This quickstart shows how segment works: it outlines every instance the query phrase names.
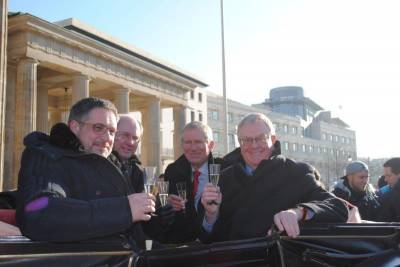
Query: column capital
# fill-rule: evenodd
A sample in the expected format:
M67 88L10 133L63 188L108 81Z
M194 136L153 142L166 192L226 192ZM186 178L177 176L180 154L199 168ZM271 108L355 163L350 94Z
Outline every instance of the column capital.
M21 57L17 59L18 64L22 63L23 64L33 64L31 65L35 64L36 65L40 63L39 60L33 58L27 57Z

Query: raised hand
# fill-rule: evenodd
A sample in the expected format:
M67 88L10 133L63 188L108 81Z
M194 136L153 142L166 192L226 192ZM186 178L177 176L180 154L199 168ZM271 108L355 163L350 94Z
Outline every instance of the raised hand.
M151 219L151 217L150 213L156 212L155 211L155 198L152 194L144 193L136 193L128 196L129 203L131 211L132 217L133 222L142 221L147 221Z
M185 209L185 200L182 198L176 195L172 194L171 193L168 197L168 203L173 207L174 211L180 211Z
M201 200L201 202L205 210L205 212L206 220L210 223L216 220L216 218L222 199L222 195L218 187L215 186L210 183L209 183L205 185L202 195Z

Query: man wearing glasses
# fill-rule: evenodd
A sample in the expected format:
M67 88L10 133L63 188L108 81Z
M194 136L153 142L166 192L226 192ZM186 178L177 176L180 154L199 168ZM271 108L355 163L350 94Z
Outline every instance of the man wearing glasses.
M54 125L49 136L39 132L31 133L25 137L24 142L26 147L22 156L18 185L19 201L17 209L17 221L24 235L34 240L65 242L78 241L97 237L118 236L124 235L133 247L144 247L144 237L141 225L137 222L150 220L150 213L155 211L154 195L136 192L125 180L121 172L107 158L111 153L116 132L117 120L117 111L114 105L109 101L91 97L80 100L72 106L68 120L68 125L61 123Z
M320 187L316 181L311 166L291 160L280 155L274 155L274 145L276 138L272 123L264 114L254 113L246 116L242 119L237 128L237 133L240 145L240 157L230 166L221 173L220 189L209 185L205 186L201 201L205 209L205 216L202 227L209 233L209 241L218 241L242 239L266 236L274 223L279 231L285 231L290 236L294 237L300 234L299 223L304 221L317 222L343 222L347 220L348 212L343 202ZM212 200L218 204L209 204Z

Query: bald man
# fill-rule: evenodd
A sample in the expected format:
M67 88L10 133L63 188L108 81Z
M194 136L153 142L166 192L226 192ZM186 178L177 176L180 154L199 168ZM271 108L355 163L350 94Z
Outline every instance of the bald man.
M136 155L137 148L141 140L142 132L142 128L140 122L130 115L121 115L117 125L117 130L112 153L110 156L110 160L119 167L125 178L127 183L134 188L136 192L141 192L144 190L143 173L144 171L140 161Z

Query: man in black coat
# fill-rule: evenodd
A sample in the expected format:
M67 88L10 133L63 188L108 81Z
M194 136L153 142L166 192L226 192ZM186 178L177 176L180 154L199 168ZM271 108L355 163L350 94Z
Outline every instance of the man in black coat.
M49 136L39 132L33 132L25 138L24 143L26 147L22 156L18 185L19 200L17 210L17 221L23 234L34 240L65 242L77 241L101 237L125 235L133 246L144 247L144 235L139 222L151 219L150 213L155 211L154 195L143 193L135 193L134 189L127 182L119 169L106 158L111 154L117 123L117 111L114 105L109 101L92 97L80 100L72 106L68 121L68 125L60 123L53 127Z
M400 222L400 180L400 157L396 157L390 159L384 163L383 168L384 166L384 171L385 179L392 190L384 194L380 197L381 209L378 217L378 221L391 222Z
M353 161L346 166L346 175L342 177L334 184L332 193L338 197L344 199L357 207L361 216L361 219L373 221L377 219L378 212L380 208L380 204L378 200L378 197L375 193L373 186L369 183L369 179L370 179L368 166L364 162L360 161Z
M169 203L173 206L177 213L173 224L164 238L165 242L175 243L188 242L196 240L201 232L201 224L203 207L200 203L201 195L205 184L209 182L209 163L220 163L220 161L212 157L212 151L215 145L211 129L206 125L200 122L195 121L187 124L184 128L182 134L182 141L183 155L179 157L176 161L170 164L166 169L164 179L169 182ZM177 183L184 183L186 188L186 200L179 197L177 189Z
M238 126L237 133L239 138L241 157L232 165L222 171L219 188L209 184L205 187L201 201L205 209L205 219L202 226L209 234L207 241L218 241L242 239L265 236L271 228L274 223L280 231L285 231L290 236L296 236L300 233L299 222L307 221L314 222L346 222L348 211L344 203L320 187L315 178L313 170L308 164L298 163L282 156L274 156L273 152L276 139L272 123L264 114L256 113L245 116Z
M144 169L139 159L139 158L135 155L143 133L143 129L139 121L135 119L132 115L125 114L120 116L117 125L117 131L115 137L115 141L113 146L113 150L108 159L115 164L120 169L124 176L126 183L135 190L135 192L144 192ZM174 217L174 212L171 205L162 206L158 205L156 212L157 216L153 216L151 220L142 224L145 232L151 239L157 239L160 232L171 223Z

